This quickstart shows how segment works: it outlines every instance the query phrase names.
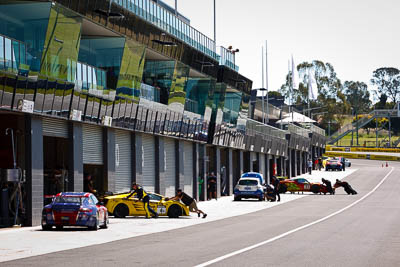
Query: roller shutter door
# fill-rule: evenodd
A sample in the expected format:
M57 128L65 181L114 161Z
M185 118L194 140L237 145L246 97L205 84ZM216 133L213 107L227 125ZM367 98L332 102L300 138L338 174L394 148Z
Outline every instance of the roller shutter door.
M165 150L165 161L166 165L165 170L165 195L167 196L171 196L175 195L176 176L176 172L175 147L175 141L172 139L165 138L164 148Z
M46 136L68 138L68 126L67 121L63 120L48 118L43 118L42 123L43 131L43 135Z
M83 124L82 130L83 136L83 163L86 164L99 164L99 165L103 164L103 137L102 128L94 125Z
M193 196L193 144L189 142L184 142L184 189L183 189L188 195Z
M155 192L155 145L154 136L150 135L147 135L143 134L142 136L143 154L143 180L142 185L146 191L151 192Z
M131 138L131 134L129 131L115 130L115 137L116 166L115 189L116 192L126 192L130 191L131 185L132 168L131 163L132 159Z

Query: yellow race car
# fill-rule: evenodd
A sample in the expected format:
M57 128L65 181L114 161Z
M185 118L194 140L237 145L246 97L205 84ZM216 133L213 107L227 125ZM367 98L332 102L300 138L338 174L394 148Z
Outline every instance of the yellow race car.
M104 197L104 203L110 215L114 215L114 217L119 218L123 218L127 216L146 216L143 202L136 197L132 197L128 199L124 199L129 195L129 192ZM187 206L180 202L176 201L172 201L167 199L163 196L158 194L152 193L147 193L150 198L150 205L153 210L157 212L159 216L167 216L171 218L177 218L180 216L189 216L189 210Z

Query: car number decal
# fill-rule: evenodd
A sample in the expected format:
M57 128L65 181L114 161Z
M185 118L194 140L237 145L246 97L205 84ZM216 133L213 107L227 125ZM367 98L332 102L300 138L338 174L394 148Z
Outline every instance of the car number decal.
M165 214L166 212L166 206L157 206L157 213L161 214Z
M305 184L304 187L305 190L309 190L310 188L310 184Z

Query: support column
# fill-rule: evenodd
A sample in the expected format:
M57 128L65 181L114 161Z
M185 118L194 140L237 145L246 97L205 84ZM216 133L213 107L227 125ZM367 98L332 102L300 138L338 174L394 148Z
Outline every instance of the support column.
M105 177L106 175L107 187L107 191L115 192L115 134L113 129L111 128L103 128L103 145L104 173Z
M69 157L68 162L68 184L67 191L83 192L83 164L82 133L82 125L79 123L75 123L70 121L68 125L68 147L69 151L68 156Z
M265 177L267 185L268 183L269 185L271 180L270 173L270 167L271 169L270 162L270 156L271 155L267 154L265 156L265 169L266 177Z
M217 197L220 197L221 195L221 160L220 149L219 147L215 147L215 161L216 159L215 165L215 172L217 179Z
M303 170L303 163L304 165L303 158L303 151L300 151L299 155L300 157L299 164L300 162L300 173L299 173L300 175L304 173Z
M131 183L136 182L136 171L137 166L136 155L136 136L135 132L131 132L131 156L132 154L131 161Z
M199 186L199 161L199 157L198 153L199 149L198 150L199 144L195 143L193 143L193 166L193 195L192 197L197 201L199 200L199 196L198 192Z
M293 153L293 174L292 172L293 177L296 177L297 175L297 152L294 148Z
M199 165L199 176L203 181L203 183L201 185L201 195L199 195L199 200L203 200L203 201L207 199L207 179L206 175L207 171L206 160L206 146L202 144L200 144L198 145Z
M227 148L229 149L226 149L226 154L227 163L226 170L226 179L227 177L226 186L227 190L226 191L227 195L232 195L233 193L233 157L232 153L233 153L231 148Z
M239 170L241 176L244 172L244 152L241 150L239 150L239 158L238 156L239 162Z
M31 226L40 225L43 205L43 197L44 193L43 186L43 138L42 119L28 115L25 115L25 138L26 182L25 187L27 196L26 209L26 214L27 220L25 224L27 226Z

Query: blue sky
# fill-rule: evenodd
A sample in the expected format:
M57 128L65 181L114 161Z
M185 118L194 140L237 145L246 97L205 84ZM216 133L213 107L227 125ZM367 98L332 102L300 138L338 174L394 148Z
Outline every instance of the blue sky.
M392 0L375 1L371 0L260 0L217 0L217 45L227 46L231 45L235 48L239 48L240 52L236 56L236 62L240 68L240 73L253 80L253 88L261 88L261 47L268 39L269 90L277 90L285 80L285 76L288 70L288 61L292 53L296 62L311 61L316 59L331 63L342 81L349 80L363 81L372 89L369 81L372 75L373 70L380 67L393 67L400 68L400 1ZM178 11L190 18L192 26L213 39L213 0L178 0ZM164 0L174 6L175 0Z

